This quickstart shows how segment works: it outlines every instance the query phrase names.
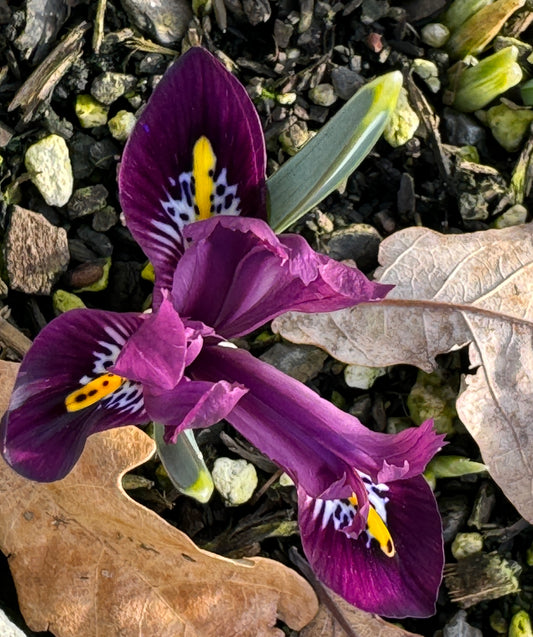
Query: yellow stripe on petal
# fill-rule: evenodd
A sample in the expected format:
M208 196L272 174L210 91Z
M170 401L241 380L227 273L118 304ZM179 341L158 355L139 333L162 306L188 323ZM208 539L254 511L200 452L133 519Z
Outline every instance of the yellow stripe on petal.
M98 402L118 389L122 386L126 379L111 373L107 373L89 382L79 389L69 394L65 399L65 404L67 411L72 412L84 409Z
M199 220L210 218L212 211L212 197L214 189L214 174L216 163L216 158L211 145L207 137L203 136L196 141L193 150L193 173L195 188L195 202L197 209L197 216Z
M385 523L372 504L370 504L367 522L367 533L377 541L383 553L389 557L393 557L396 553L393 540L389 531ZM354 495L348 499L352 505L357 506L358 504L357 497Z

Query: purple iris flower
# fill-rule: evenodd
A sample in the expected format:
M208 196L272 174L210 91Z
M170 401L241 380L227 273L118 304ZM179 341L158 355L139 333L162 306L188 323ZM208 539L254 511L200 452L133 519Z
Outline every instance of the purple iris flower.
M129 227L154 265L156 276L153 312L120 314L95 310L73 310L55 319L40 333L22 363L8 409L2 420L3 456L14 469L31 480L52 481L64 477L79 458L88 435L113 427L157 421L165 425L166 442L172 442L183 429L207 427L223 418L285 470L297 484L301 533L305 553L320 579L359 608L393 617L432 615L443 565L441 524L433 494L420 473L443 443L429 423L394 435L374 433L300 383L232 345L230 340L247 334L285 311L317 312L334 310L382 298L390 287L369 281L361 272L314 252L299 235L276 236L262 219L246 217L264 216L264 143L257 115L242 86L212 57L201 49L192 49L162 78L125 151L120 178L121 200Z

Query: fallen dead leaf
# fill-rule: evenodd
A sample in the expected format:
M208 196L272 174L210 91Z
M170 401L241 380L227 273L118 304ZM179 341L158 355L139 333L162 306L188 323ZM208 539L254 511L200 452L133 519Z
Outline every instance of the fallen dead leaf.
M46 485L23 479L0 460L0 548L7 555L18 593L20 608L30 628L35 631L49 630L59 637L139 637L282 636L282 631L273 627L278 619L299 630L312 619L317 610L316 598L310 586L295 572L275 561L259 558L234 561L198 549L188 537L127 496L120 485L124 473L149 458L154 450L154 442L137 427L125 427L90 436L82 457L72 472L63 480ZM0 362L0 407L6 408L18 366L12 363Z
M328 591L328 595L337 608L335 615L326 605L321 604L317 615L312 622L305 627L300 633L300 637L421 637L419 635L409 632L398 626L382 619L376 615L363 611L352 606L332 591ZM338 623L340 618L342 623Z
M394 624L386 621L374 614L363 611L353 606L319 581L314 574L309 564L293 547L289 552L290 559L308 579L315 590L320 602L319 610L314 620L301 631L300 637L421 637L420 635L409 632Z
M397 285L383 301L327 314L308 315L289 313L275 320L272 328L290 341L318 345L343 362L377 367L405 363L430 371L436 367L435 356L468 345L472 374L466 376L456 405L458 415L478 444L491 475L524 518L533 523L533 294L533 226L528 224L523 226L458 235L443 235L424 228L410 228L392 235L381 244L379 258L382 266L376 272L377 280Z

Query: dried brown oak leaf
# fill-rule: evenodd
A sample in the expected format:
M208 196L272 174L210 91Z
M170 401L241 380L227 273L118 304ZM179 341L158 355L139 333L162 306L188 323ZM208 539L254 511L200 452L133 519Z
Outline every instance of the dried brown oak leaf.
M120 485L122 475L151 456L154 450L153 441L137 427L125 427L90 436L82 457L72 472L63 480L48 484L35 483L18 476L0 458L0 548L7 555L18 593L20 608L30 628L35 631L49 630L59 637L179 637L282 636L282 631L273 627L278 618L298 630L312 619L317 610L316 597L307 583L292 570L275 561L259 558L236 561L223 558L197 548L188 537L127 496ZM0 409L5 410L18 365L0 362Z
M533 523L533 226L528 224L523 226L458 235L445 235L423 228L410 228L392 235L381 244L379 258L381 266L375 273L378 281L397 285L384 301L327 314L309 315L290 313L275 320L273 329L290 341L320 346L342 362L378 367L406 363L430 371L436 367L435 356L468 345L472 374L465 376L457 404L458 415L478 444L485 462L493 478L522 515Z
M321 603L317 616L300 632L300 637L421 637L420 635L409 632L400 627L388 622L373 614L361 610L348 604L345 600L331 591L326 592L331 601L328 605Z

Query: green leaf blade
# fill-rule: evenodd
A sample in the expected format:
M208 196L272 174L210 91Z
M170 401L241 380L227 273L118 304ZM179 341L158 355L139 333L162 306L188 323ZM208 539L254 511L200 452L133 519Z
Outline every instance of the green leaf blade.
M283 231L328 195L358 167L380 137L395 107L402 84L402 76L399 70L379 77L362 87L343 107L296 155L281 166L279 170L267 180L270 225L277 232Z

